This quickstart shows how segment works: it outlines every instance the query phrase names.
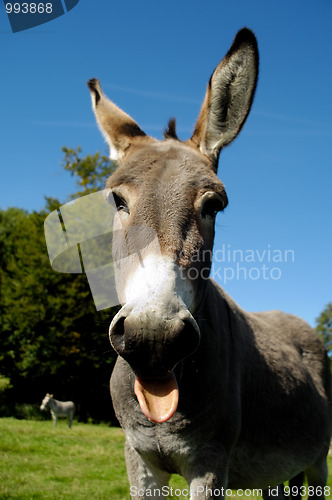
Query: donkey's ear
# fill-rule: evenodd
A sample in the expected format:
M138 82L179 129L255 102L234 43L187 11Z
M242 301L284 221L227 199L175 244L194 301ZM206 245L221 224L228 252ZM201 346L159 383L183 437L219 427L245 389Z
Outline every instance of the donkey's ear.
M220 151L234 139L241 129L249 113L253 99L257 82L259 57L256 38L250 30L243 28L237 34L229 51L214 71L210 79L205 97L193 136L189 142L200 149L203 153L212 159L216 169Z
M92 79L87 83L91 93L92 105L98 124L110 147L110 158L114 160L121 159L134 141L139 137L147 137L146 135L132 118L119 108L105 96L97 79Z

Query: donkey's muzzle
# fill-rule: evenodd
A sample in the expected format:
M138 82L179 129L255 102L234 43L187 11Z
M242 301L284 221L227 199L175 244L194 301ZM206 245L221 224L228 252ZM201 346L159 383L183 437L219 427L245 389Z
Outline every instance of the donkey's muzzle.
M182 310L172 315L161 315L153 308L137 312L124 306L112 321L110 328L110 341L117 353L127 361L137 376L146 379L162 379L170 374L178 363L190 355L197 349L200 339L200 333L198 325L188 310Z

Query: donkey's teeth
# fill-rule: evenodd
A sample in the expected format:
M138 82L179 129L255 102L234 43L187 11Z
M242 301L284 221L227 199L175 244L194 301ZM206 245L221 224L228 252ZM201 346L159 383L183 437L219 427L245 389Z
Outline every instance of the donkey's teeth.
M153 422L160 423L167 421L172 417L176 410L178 405L179 393L177 382L173 372L166 379L153 381L149 380L143 380L136 378L135 383L134 390L142 411L147 418Z

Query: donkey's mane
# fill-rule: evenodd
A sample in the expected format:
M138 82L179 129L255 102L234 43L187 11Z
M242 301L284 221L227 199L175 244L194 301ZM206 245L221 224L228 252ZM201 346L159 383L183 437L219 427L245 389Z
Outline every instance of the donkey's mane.
M167 129L164 130L163 134L165 139L171 138L179 140L176 132L176 120L173 116L169 121L168 124Z

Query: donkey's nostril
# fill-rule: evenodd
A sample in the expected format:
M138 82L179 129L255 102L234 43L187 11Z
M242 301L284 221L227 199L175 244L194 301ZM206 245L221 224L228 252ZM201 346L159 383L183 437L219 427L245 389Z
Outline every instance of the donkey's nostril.
M187 315L186 317L182 317L181 323L181 327L175 332L174 339L174 345L177 356L182 359L188 356L194 352L197 348L199 344L200 340L200 331L198 326L195 320L191 315Z
M112 323L110 327L109 336L111 344L115 350L119 354L121 355L125 348L124 333L124 328L125 316L120 316L116 321L112 322Z
M180 310L171 317L161 314L150 308L140 311L136 311L125 306L112 321L109 334L112 346L121 357L128 362L135 373L143 379L160 379L171 373L179 362L193 353L198 347L200 340L200 330L195 320L188 310Z

